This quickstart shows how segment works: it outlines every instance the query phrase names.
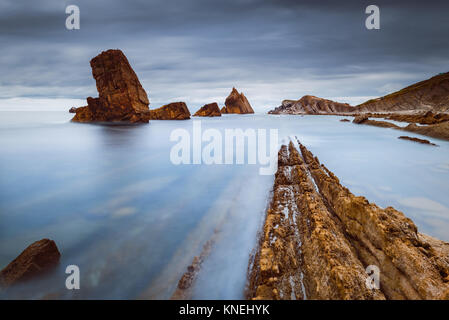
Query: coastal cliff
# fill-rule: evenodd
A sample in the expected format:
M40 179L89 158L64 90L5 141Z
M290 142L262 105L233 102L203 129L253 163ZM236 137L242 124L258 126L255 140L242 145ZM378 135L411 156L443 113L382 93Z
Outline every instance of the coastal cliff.
M449 72L447 73L442 73L431 78L417 83L385 96L375 99L370 100L355 107L355 112L380 112L426 110L431 110L441 112L449 112Z
M278 170L275 177L272 202L267 210L266 219L257 250L250 263L246 296L250 299L449 299L449 244L418 232L416 225L401 212L391 207L381 208L362 197L353 195L348 189L341 185L337 177L331 172L298 141L299 149L291 141L288 147L283 144L278 155ZM366 285L368 276L366 270L367 266L376 266L380 272L380 289L373 289Z
M284 100L280 106L268 112L270 114L318 114L341 113L346 113L351 112L355 109L348 104L335 102L331 100L320 98L313 96L307 95L298 100Z

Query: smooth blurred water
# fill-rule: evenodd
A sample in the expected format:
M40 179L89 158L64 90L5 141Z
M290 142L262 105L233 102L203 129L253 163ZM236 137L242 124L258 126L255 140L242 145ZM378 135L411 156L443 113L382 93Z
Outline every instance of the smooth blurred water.
M81 124L68 122L72 115L64 112L24 112L0 111L0 270L31 243L42 238L54 239L62 254L60 266L47 276L0 293L0 298L123 299L165 299L170 297L186 268L216 231L216 240L212 252L204 264L193 292L195 298L243 299L249 255L256 243L256 235L261 226L274 177L258 175L259 165L173 165L170 161L170 149L175 143L168 140L173 129L182 128L192 131L192 121L153 121L148 125L124 126ZM414 220L420 231L449 241L449 142L433 139L439 148L397 139L404 132L338 121L341 117L321 116L228 115L220 118L201 118L203 130L214 127L222 132L227 128L278 129L280 141L287 141L289 136L295 135L355 194L362 195L382 207L393 206ZM65 290L65 267L70 264L79 265L81 272L81 290Z

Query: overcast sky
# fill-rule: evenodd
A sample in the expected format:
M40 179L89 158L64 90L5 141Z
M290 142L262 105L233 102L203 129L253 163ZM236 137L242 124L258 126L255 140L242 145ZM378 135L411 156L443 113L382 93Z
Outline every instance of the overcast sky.
M192 0L140 0L136 1L78 0L34 0L30 1L0 0L0 99L16 98L75 99L83 99L97 94L89 63L90 59L106 49L117 48L123 50L148 94L152 109L172 101L186 101L193 112L203 104L216 101L221 105L233 86L244 92L255 109L261 112L278 106L283 99L297 99L307 94L355 104L371 97L383 95L441 72L449 72L449 1L332 1ZM65 7L71 4L79 5L81 15L81 29L69 31L65 27ZM381 30L367 30L365 26L365 8L371 4L379 5L381 13Z

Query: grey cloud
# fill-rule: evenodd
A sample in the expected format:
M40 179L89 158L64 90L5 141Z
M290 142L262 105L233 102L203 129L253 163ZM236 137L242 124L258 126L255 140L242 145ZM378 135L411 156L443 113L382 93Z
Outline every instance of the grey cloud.
M227 1L194 0L190 1L145 0L137 1L76 0L70 1L4 1L0 5L0 38L3 53L0 57L0 98L21 97L45 97L82 98L96 94L95 85L90 72L89 60L103 50L118 47L124 51L149 94L153 107L180 98L196 106L215 100L222 103L233 85L243 90L259 111L274 107L284 98L298 98L306 93L326 97L362 97L379 95L448 70L448 45L449 23L446 16L449 6L448 1L375 1L381 7L381 30L369 31L364 28L364 8L371 3L366 1L263 1L259 0ZM64 28L65 5L77 4L81 11L81 30L69 31Z

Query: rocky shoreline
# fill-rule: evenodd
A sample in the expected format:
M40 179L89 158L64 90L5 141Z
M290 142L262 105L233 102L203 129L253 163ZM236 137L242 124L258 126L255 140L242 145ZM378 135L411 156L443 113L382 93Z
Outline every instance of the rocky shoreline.
M275 177L272 202L267 210L265 223L256 252L250 264L246 297L250 299L449 299L449 243L419 233L414 223L401 212L391 207L383 209L365 199L354 195L346 188L341 185L337 177L324 166L300 142L281 146L278 156L278 170ZM367 277L366 268L371 265L377 266L380 271L380 289L372 289L366 285Z

